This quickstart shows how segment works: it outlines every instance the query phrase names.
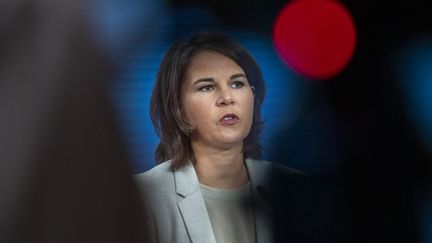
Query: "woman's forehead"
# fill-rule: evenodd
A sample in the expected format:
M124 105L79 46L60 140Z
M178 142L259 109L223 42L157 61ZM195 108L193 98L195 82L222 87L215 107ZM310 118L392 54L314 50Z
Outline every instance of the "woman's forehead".
M218 52L214 51L202 51L194 56L188 66L186 70L186 78L191 78L198 77L204 75L231 75L235 73L241 73L245 74L244 70L233 60L227 56Z

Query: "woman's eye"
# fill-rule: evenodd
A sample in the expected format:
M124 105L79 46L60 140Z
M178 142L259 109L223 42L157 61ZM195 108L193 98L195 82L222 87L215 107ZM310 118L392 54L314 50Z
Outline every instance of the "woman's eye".
M201 87L200 86L199 91L207 92L213 90L214 90L214 85L207 85L205 86Z
M236 81L232 82L230 86L233 88L237 88L236 89L240 88L244 86L244 82L240 81Z

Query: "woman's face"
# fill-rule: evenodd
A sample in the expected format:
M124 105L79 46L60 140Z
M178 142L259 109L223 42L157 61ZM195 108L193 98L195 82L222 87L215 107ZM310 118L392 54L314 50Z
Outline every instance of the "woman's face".
M192 142L211 147L226 149L235 145L243 145L243 140L248 135L252 125L254 101L253 93L245 74L244 70L232 60L223 54L211 51L203 51L195 56L186 71L182 86L182 106L186 119L195 129L192 135Z

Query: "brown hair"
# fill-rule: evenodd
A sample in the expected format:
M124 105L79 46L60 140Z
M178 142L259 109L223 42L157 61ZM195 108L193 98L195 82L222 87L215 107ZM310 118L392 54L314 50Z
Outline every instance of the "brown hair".
M190 161L195 164L195 160L190 143L190 135L192 127L189 125L182 114L181 99L181 89L185 73L191 61L198 53L208 50L220 53L230 58L240 66L245 72L247 78L254 91L254 112L252 126L249 135L245 138L243 150L245 158L254 158L259 159L261 156L261 146L258 139L262 129L261 113L260 115L261 106L265 93L265 86L261 71L258 65L250 53L238 43L218 33L199 33L186 40L179 41L170 48L162 60L157 76L156 83L153 90L150 107L151 118L161 142L156 149L156 162L160 163L170 159L172 160L172 169L177 169L185 165Z

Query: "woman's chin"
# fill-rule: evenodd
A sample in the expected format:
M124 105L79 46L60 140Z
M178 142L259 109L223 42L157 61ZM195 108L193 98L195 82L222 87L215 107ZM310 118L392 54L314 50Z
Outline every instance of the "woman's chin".
M226 135L219 139L218 138L218 143L223 144L227 146L233 146L243 144L243 141L245 136L237 135L232 135L228 136Z
M195 136L192 142L203 145L211 147L216 147L226 149L227 149L234 147L234 146L243 145L244 138L248 135L241 132L227 132L225 133L212 134L212 136L207 136L205 137Z

